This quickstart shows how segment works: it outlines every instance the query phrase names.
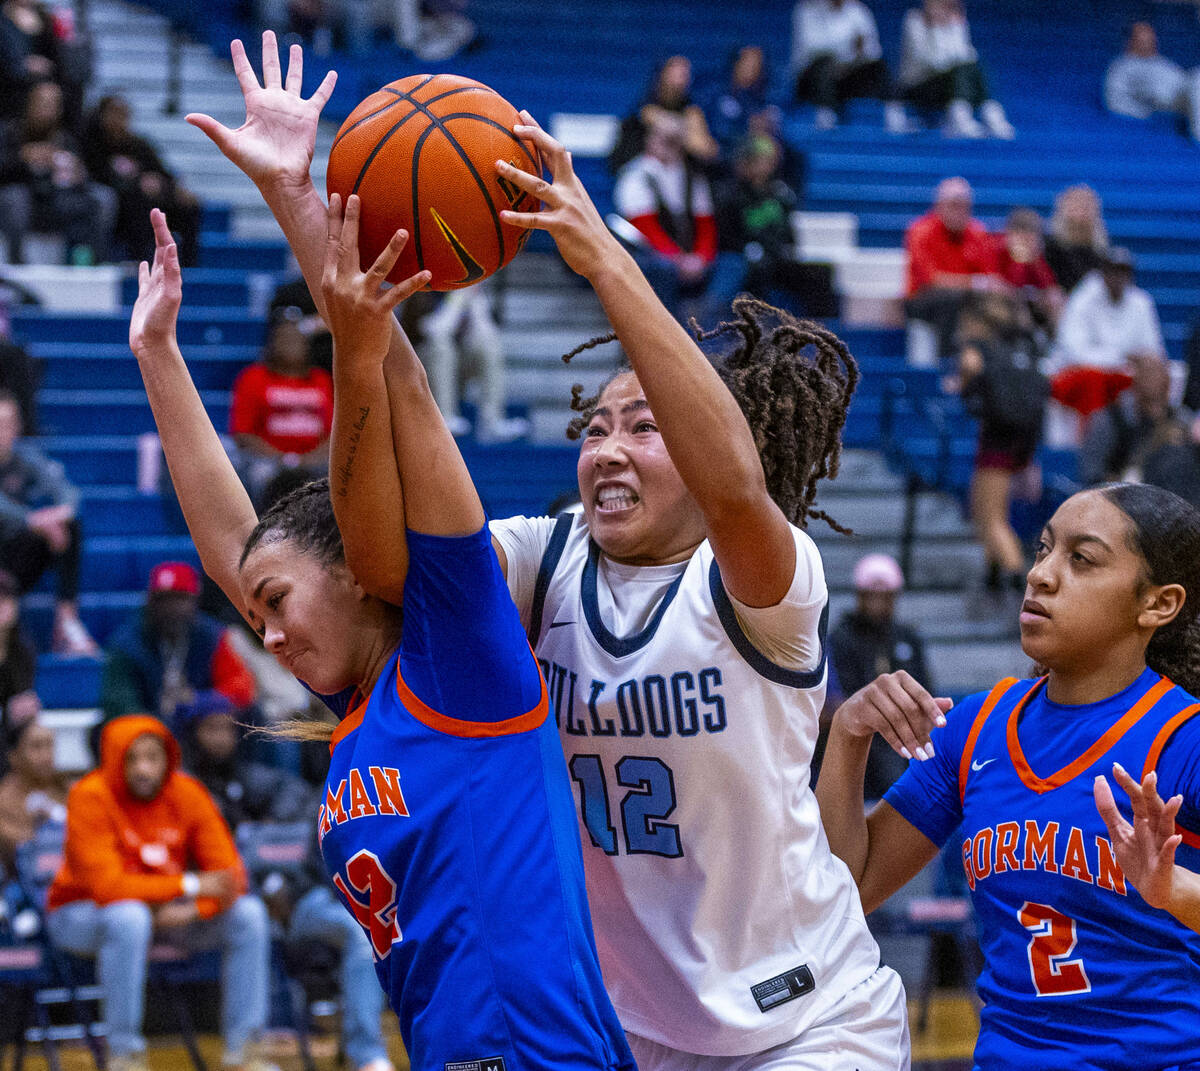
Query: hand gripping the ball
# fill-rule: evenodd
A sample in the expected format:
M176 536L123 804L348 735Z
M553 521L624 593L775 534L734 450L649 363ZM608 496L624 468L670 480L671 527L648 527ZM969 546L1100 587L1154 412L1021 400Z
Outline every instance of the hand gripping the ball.
M326 309L326 317L334 340L335 361L357 366L382 363L391 343L393 326L392 312L398 304L429 283L432 273L423 271L387 289L381 288L408 240L407 232L398 230L366 272L361 270L358 238L361 204L357 195L349 196L343 216L340 196L335 193L330 198L327 216L328 225L325 261L321 287Z
M591 282L603 268L620 258L623 249L608 229L584 187L574 172L570 153L536 123L527 111L521 111L524 123L514 126L514 133L536 146L551 175L551 182L519 169L504 161L496 161L497 172L506 180L540 200L544 206L541 212L530 213L505 210L500 214L503 221L518 227L544 229L551 235L568 266Z
M230 44L233 67L244 97L247 117L242 125L233 131L206 114L191 113L185 119L209 136L219 149L261 189L276 184L302 186L310 181L309 174L314 149L318 118L335 85L337 72L329 71L313 94L308 99L302 98L303 54L300 44L291 44L286 81L283 77L275 34L267 29L262 36L263 81L260 85L241 41L236 39Z

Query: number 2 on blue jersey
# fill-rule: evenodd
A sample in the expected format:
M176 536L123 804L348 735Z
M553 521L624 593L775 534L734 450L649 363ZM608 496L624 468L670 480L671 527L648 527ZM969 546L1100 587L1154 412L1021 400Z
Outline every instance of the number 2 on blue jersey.
M619 803L626 854L652 854L668 857L681 857L683 853L678 826L664 821L675 810L676 798L672 770L658 758L626 755L617 762L615 769L616 784L629 790ZM569 768L572 777L579 786L581 812L592 843L610 855L618 854L617 834L613 824L607 781L598 755L577 753L570 759Z

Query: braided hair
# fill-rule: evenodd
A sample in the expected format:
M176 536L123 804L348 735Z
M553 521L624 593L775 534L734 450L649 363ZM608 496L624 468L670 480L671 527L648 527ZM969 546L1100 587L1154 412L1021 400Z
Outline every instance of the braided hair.
M1170 491L1150 485L1125 483L1106 486L1099 491L1129 518L1131 524L1130 547L1144 560L1148 581L1152 585L1181 584L1187 593L1184 606L1172 621L1156 630L1147 647L1146 662L1151 669L1168 678L1193 695L1200 695L1200 510Z
M849 531L813 505L819 479L836 477L841 459L841 435L852 395L859 380L858 365L840 338L813 321L805 320L745 294L733 300L734 318L705 333L691 320L691 333L698 343L733 337L734 347L712 359L716 371L737 402L749 424L765 476L768 492L790 522L804 528L809 518L823 520L835 530L849 535ZM584 398L582 385L572 386L571 409L579 414L568 425L567 438L578 439L587 426L609 379L595 396ZM565 363L583 351L616 339L615 332L587 341L562 357Z
M322 565L329 566L345 563L345 552L333 510L328 478L322 478L304 484L281 497L266 510L246 540L239 563L240 569L254 549L267 542L290 541L303 551L312 554Z

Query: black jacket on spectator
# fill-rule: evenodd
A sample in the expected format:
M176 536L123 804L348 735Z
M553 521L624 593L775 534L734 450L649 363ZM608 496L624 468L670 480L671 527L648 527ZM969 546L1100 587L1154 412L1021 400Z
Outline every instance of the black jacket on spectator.
M219 806L227 823L234 831L244 821L272 821L287 822L314 816L316 807L316 795L311 787L300 778L281 769L242 759L236 754L227 761L217 762L201 752L185 737L184 742L185 769L200 780Z
M842 617L829 636L829 655L835 665L843 695L850 696L882 674L904 670L929 691L934 691L925 660L923 643L917 632L905 624L894 621L882 626L867 619L854 610ZM878 800L908 765L878 734L872 741L865 783L865 797Z

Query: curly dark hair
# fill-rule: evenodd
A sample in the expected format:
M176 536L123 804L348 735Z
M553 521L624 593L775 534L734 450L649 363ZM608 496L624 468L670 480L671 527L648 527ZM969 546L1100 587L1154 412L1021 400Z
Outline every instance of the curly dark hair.
M1148 583L1155 585L1181 584L1186 592L1185 605L1175 619L1155 632L1146 651L1146 664L1193 695L1200 695L1200 510L1173 492L1150 485L1124 483L1103 487L1099 491L1129 518L1131 523L1130 546L1144 561Z
M345 564L345 554L341 535L335 520L328 477L304 484L280 498L265 511L247 538L239 562L239 569L254 549L263 543L286 540L293 542L302 550L311 554L324 565Z
M705 333L691 320L691 332L698 343L732 336L737 340L731 350L710 358L716 371L737 402L750 427L763 468L769 494L790 521L803 529L810 518L823 520L839 533L851 534L823 511L812 508L819 480L837 475L841 454L841 437L850 401L859 380L858 365L841 339L813 321L803 320L755 298L744 295L733 300L734 318ZM572 387L571 408L580 415L571 420L566 435L577 440L590 421L609 378L595 396L584 398L582 385ZM565 363L583 351L616 339L614 332L587 341L562 357Z

